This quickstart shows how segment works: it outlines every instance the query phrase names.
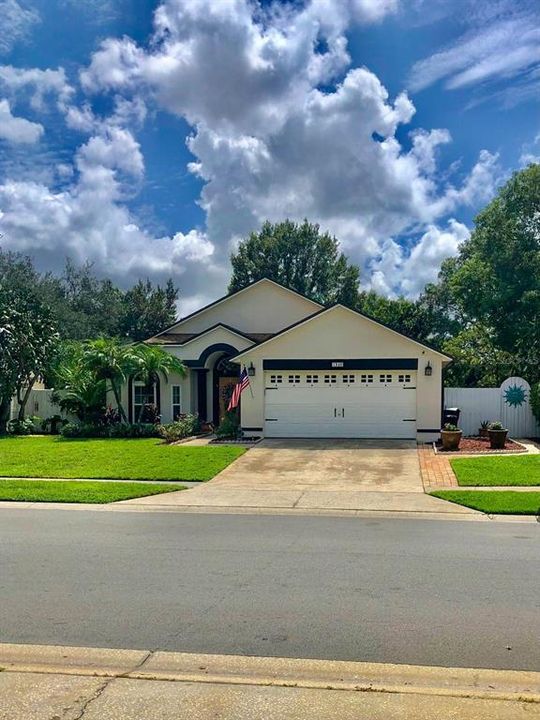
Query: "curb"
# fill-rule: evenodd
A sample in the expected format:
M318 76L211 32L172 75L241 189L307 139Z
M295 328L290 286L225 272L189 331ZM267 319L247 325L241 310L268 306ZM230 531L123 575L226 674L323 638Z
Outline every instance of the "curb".
M540 672L437 667L304 659L237 656L179 653L145 650L121 650L33 645L0 644L0 667L3 672L32 673L135 679L135 680L180 682L338 690L360 692L393 693L527 702L540 705Z

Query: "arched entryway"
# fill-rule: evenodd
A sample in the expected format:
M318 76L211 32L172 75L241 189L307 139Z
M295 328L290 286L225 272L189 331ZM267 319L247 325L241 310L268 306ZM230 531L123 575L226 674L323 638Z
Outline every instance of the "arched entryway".
M213 422L216 426L226 412L233 389L238 380L238 366L230 361L229 356L224 354L215 364L213 372L213 390L212 394L213 402L212 408Z
M236 348L226 343L220 343L208 347L201 355L197 364L198 375L197 382L198 411L201 419L211 422L217 426L225 412L232 389L238 380L239 366L231 362L231 358L239 352Z

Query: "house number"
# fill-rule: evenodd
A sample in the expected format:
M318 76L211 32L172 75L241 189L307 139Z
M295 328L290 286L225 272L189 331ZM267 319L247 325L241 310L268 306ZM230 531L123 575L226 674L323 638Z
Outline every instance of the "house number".
M331 365L332 368L343 368L344 366L344 362L332 362Z

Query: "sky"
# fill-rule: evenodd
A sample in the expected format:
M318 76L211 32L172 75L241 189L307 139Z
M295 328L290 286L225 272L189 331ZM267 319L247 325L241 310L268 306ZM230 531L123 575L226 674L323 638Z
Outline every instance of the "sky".
M238 243L266 220L309 219L337 237L343 250L361 269L361 286L389 296L417 297L427 283L435 280L442 260L455 254L474 226L474 218L512 172L540 159L540 2L534 0L108 0L0 0L0 248L31 254L40 269L61 272L67 256L77 263L92 262L95 272L127 287L143 277L161 283L171 276L180 289L182 316L223 295L230 275L229 256Z

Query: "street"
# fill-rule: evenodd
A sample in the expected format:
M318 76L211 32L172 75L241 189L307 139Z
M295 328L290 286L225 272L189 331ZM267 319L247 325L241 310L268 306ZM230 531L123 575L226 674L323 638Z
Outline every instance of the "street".
M0 642L159 649L192 652L351 660L432 665L540 670L540 524L385 518L375 519L341 517L142 513L1 509L0 514Z

